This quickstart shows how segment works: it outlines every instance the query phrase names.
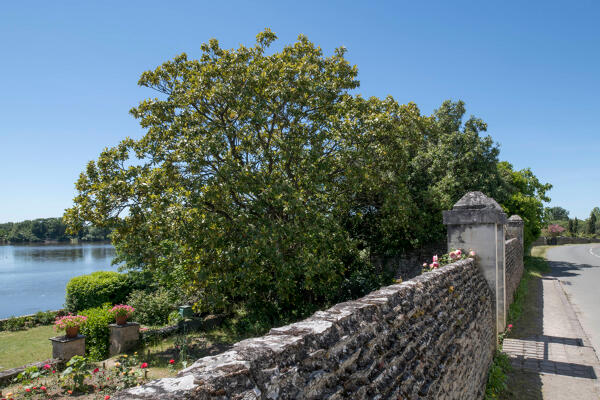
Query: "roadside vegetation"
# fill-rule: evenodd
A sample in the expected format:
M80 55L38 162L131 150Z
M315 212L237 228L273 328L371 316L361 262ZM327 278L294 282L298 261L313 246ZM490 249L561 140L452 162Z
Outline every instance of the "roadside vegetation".
M528 386L532 386L527 373L512 374L516 376L509 376L512 370L508 356L502 352L502 343L505 337L515 336L520 337L534 336L539 333L539 318L540 312L538 298L541 294L539 280L543 274L550 272L550 267L544 257L546 252L550 246L536 246L531 249L531 256L524 256L524 269L522 278L514 295L513 302L509 308L507 319L507 331L501 334L499 338L499 347L494 357L493 363L490 369L486 391L486 400L497 399L513 400L521 398L519 396L527 392Z

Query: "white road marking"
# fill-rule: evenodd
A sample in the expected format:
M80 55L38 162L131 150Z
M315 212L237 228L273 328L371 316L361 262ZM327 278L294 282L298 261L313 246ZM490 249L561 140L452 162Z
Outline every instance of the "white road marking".
M600 255L596 254L593 252L593 248L590 248L589 251L590 254L596 257L600 258Z

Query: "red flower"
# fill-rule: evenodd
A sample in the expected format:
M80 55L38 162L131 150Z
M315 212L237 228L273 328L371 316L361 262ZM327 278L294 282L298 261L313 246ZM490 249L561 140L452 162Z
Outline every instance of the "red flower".
M145 362L141 364L140 368L145 369L143 368L148 368L148 364Z
M42 386L39 388L43 391L46 391L48 389L44 386Z
M95 375L95 373L99 372L99 368L96 368L92 371Z
M108 396L107 394L104 398L104 400L109 400L110 398L109 394Z
M174 361L176 360L172 359L170 361L169 359L169 364L173 364L176 362Z
M30 388L26 388L25 391L27 392L31 392L31 389Z
M513 325L511 324L509 324L508 327L509 330L512 329Z
M48 370L52 369L50 368L52 367L48 364L45 364L43 367L43 369Z
M54 370L51 372L54 374L57 372Z

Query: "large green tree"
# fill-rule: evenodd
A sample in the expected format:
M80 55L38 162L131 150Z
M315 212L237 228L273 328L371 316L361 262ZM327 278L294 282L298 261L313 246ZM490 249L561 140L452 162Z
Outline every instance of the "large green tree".
M349 208L345 205L352 182L360 172L354 172L351 153L362 141L353 137L355 106L349 91L358 87L357 70L344 59L344 48L337 49L332 57L324 57L321 50L303 36L295 43L271 55L266 50L276 37L268 30L259 34L254 48L242 46L236 50L223 50L215 39L202 46L203 55L196 61L183 54L142 75L139 84L159 91L161 97L145 100L131 111L148 132L140 140L126 139L117 146L103 151L97 162L90 162L77 183L78 194L73 208L67 211L66 218L74 229L79 229L86 220L103 227L115 227L114 240L119 256L129 267L151 269L168 282L186 285L195 296L199 309L226 309L239 302L250 303L252 310L264 310L270 314L285 314L305 305L310 309L336 297L344 279L354 272L348 267L361 264L354 243L340 224L336 211ZM364 117L366 125L378 124Z
M100 228L112 228L119 261L125 261L128 268L149 271L162 283L186 288L199 310L227 310L238 303L273 317L303 314L327 303L363 293L382 282L369 261L372 254L396 254L445 237L441 211L450 208L466 191L479 190L498 199L506 209L524 216L530 239L539 227L547 185L541 184L529 170L513 171L510 164L498 164L498 148L490 137L481 135L488 127L478 117L465 118L465 103L446 101L430 116L422 115L416 104L399 105L392 97L366 99L352 92L358 87L357 68L349 64L340 48L329 58L303 36L277 53L267 49L277 37L268 29L257 36L256 46L224 50L215 39L203 45L200 59L190 59L183 54L142 75L138 84L158 91L158 97L145 100L131 111L147 132L139 141L127 138L118 145L104 150L97 161L90 162L76 184L78 195L64 217L74 232L91 223Z

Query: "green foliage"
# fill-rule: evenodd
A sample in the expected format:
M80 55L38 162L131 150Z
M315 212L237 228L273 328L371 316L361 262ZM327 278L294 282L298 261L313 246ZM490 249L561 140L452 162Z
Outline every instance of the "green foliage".
M66 232L66 227L61 218L44 218L42 219L29 220L13 223L14 222L0 224L0 242L21 243L26 243L50 241L67 241L72 238L78 238L84 241L107 241L111 229L84 226L76 235L68 235Z
M596 233L596 228L597 218L596 213L595 213L592 211L588 220L587 225L587 233L592 235Z
M39 367L35 366L29 366L24 371L20 372L14 380L14 382L22 383L23 384L27 384L43 376L47 375L48 370L44 369L40 369Z
M224 50L215 39L202 46L203 55L195 61L183 54L142 75L139 85L160 91L160 98L146 99L130 112L147 132L139 141L127 137L118 146L104 150L97 161L90 162L78 181L74 206L64 216L73 232L87 224L112 229L119 260L132 270L150 272L158 284L184 289L199 312L228 312L239 306L272 320L301 317L323 306L364 293L392 279L373 272L370 255L393 255L441 239L445 232L441 211L448 209L467 191L479 190L497 199L507 209L524 217L527 244L539 233L547 185L541 184L529 170L513 171L509 163L498 164L498 148L489 136L482 137L488 126L475 116L465 120L465 103L446 101L430 116L423 116L415 104L400 105L392 98L363 98L351 92L359 86L356 67L348 64L342 47L329 57L303 36L277 53L266 50L277 37L268 29L257 36L256 46ZM148 300L138 295L136 309ZM150 313L138 317L150 322Z
M508 215L518 215L524 220L524 246L527 250L533 241L537 239L540 235L543 223L544 209L543 203L550 201L546 193L553 187L549 184L542 184L529 168L518 171L514 171L509 163L501 161L498 165L503 184L497 189L495 198L502 206Z
M13 316L4 321L3 326L3 330L10 331L16 331L26 329L26 325L27 319L24 317L15 317Z
M170 312L168 316L168 324L172 326L175 325L176 325L183 320L183 318L176 309L175 311Z
M72 278L67 284L66 289L66 297L65 306L68 311L75 312L83 309L96 307L106 303L116 304L123 303L132 290L138 286L136 282L127 274L123 274L113 271L98 271L90 274Z
M49 325L53 324L56 318L60 311L47 311L43 312L41 311L31 316L12 317L5 320L4 322L0 323L0 331L5 330L9 331L13 331L20 330L36 326L43 325Z
M84 384L84 379L91 376L88 370L91 366L86 358L81 356L75 355L66 364L67 368L61 373L61 382L64 388L68 388L73 391L85 391L86 387Z
M135 308L134 319L138 322L147 325L163 325L168 322L170 313L178 308L180 304L177 294L162 287L154 291L148 290L139 290L133 291L127 300L127 304Z
M100 361L104 359L108 356L109 348L109 324L114 322L114 318L110 311L112 305L108 303L100 307L92 308L81 311L80 314L87 317L87 322L80 328L80 333L86 336L86 355L92 360Z
M544 209L544 221L549 223L549 222L561 220L561 221L565 221L569 220L569 211L561 207L548 207Z
M499 395L507 389L507 378L506 373L511 371L512 369L508 355L498 350L497 349L494 358L488 374L488 380L486 388L485 397L486 400L497 399Z

